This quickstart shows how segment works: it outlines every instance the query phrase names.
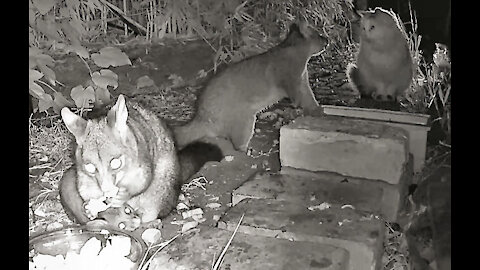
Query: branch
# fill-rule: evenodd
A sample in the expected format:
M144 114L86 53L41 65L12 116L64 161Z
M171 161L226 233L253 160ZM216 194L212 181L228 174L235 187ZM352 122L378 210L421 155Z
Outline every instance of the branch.
M114 5L110 3L105 0L99 0L102 4L109 8L114 14L120 17L120 19L131 27L132 26L134 32L141 33L139 34L145 35L147 32L146 28L126 15L123 11Z

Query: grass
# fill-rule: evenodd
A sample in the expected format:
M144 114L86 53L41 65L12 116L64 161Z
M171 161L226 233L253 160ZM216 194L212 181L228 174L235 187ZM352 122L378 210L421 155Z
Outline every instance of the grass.
M41 231L61 225L58 223L67 224L73 223L67 217L60 204L58 198L58 183L64 172L72 163L70 155L70 147L72 138L59 116L49 116L41 119L29 120L29 166L30 196L29 205L30 209L29 228L29 233Z
M418 25L415 12L413 11L409 1L410 21L405 24L410 25L410 31L407 31L405 25L401 21L399 16L397 16L401 30L407 38L412 59L414 72L411 85L405 92L405 102L401 102L407 111L417 113L430 113L434 117L433 121L439 123L447 138L441 144L450 145L451 125L451 110L450 106L451 84L451 74L450 61L447 48L445 46L437 44L437 49L433 56L433 62L427 62L420 48L422 37L418 32Z

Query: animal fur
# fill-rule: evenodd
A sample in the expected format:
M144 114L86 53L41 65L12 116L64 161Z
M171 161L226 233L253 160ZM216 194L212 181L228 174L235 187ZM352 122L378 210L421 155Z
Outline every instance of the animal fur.
M307 112L316 110L319 106L308 82L307 63L311 56L319 54L327 44L327 40L303 22L300 26L293 23L285 40L275 47L266 52L230 65L211 79L201 93L196 104L197 110L193 119L185 125L173 129L175 138L180 148L194 141L212 138L221 138L229 142L236 150L245 151L252 135L257 113L286 97L290 98L295 105L303 107ZM221 146L224 153L231 150Z
M59 189L62 204L68 213L80 223L87 223L91 217L83 206L90 201L106 197L115 209L128 204L141 219L141 223L146 223L167 215L175 207L183 180L192 174L208 160L219 160L223 157L221 152L205 144L197 144L186 147L184 152L179 154L183 162L178 161L177 152L171 132L165 124L152 112L132 101L126 102L121 94L114 106L109 110L107 115L94 119L86 120L73 113L67 108L62 109L61 114L68 129L75 137L75 164L64 175L60 182ZM114 195L107 195L117 188L118 192ZM182 162L186 172L181 172ZM195 160L195 155L200 157L199 161ZM187 166L191 161L196 164Z
M409 48L406 38L400 29L399 23L394 13L380 8L376 8L372 11L358 12L362 16L360 22L361 26L360 43L356 64L349 64L346 73L349 81L352 87L361 93L363 97L371 97L377 101L395 101L397 97L403 95L404 91L410 86L413 74L413 66Z

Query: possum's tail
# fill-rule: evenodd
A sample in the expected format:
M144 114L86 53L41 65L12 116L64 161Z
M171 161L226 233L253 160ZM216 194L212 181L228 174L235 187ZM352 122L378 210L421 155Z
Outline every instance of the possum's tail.
M196 118L194 118L185 125L181 126L176 126L172 127L173 134L175 139L177 148L180 150L186 146L191 143L199 140L204 137L207 137L208 133L208 129L207 124L200 121Z
M90 220L85 213L83 206L83 200L80 195L77 188L77 174L75 165L73 165L65 172L63 174L62 178L59 183L59 187L60 201L68 217L72 220L76 221L77 223L84 224Z
M209 126L196 118L193 118L190 122L185 125L172 127L173 134L176 142L176 146L178 150L178 156L181 168L181 176L182 182L186 181L202 167L207 161L220 161L224 155L221 148L214 144L201 141L204 137L208 137L209 133Z
M183 183L185 182L203 166L206 162L211 161L221 161L224 155L219 147L215 145L207 143L197 141L189 144L179 151L178 154L181 170L181 178Z
M230 138L223 136L219 135L218 128L214 124L207 121L202 121L197 118L193 118L190 122L185 125L181 126L177 126L171 127L176 142L176 146L179 151L182 151L182 149L193 143L200 142L208 144L214 145L220 149L223 155L229 155L237 152L230 139Z

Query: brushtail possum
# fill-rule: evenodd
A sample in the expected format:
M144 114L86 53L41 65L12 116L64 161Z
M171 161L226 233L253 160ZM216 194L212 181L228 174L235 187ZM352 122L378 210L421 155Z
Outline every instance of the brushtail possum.
M323 37L307 24L303 22L299 24L292 24L286 37L281 43L264 53L253 56L228 66L222 71L213 76L199 95L196 105L196 113L193 119L185 125L173 128L174 135L180 149L192 142L209 138L222 138L230 142L236 150L245 152L252 136L257 113L287 97L297 106L302 106L307 112L316 110L319 106L309 85L307 69L307 63L312 56L320 53L327 44L327 39ZM224 153L230 149L222 148Z
M61 115L68 129L75 137L74 160L74 165L64 173L59 185L61 202L67 213L78 222L84 224L99 214L89 211L89 203L96 201L106 202L107 206L104 215L114 220L115 213L124 214L130 210L140 219L141 223L146 223L167 215L176 205L182 182L198 170L206 161L213 160L220 161L223 156L221 151L214 146L199 142L193 143L178 153L170 130L154 113L142 107L137 102L128 101L120 94L115 104L105 116L87 120L73 113L67 108L62 109Z

